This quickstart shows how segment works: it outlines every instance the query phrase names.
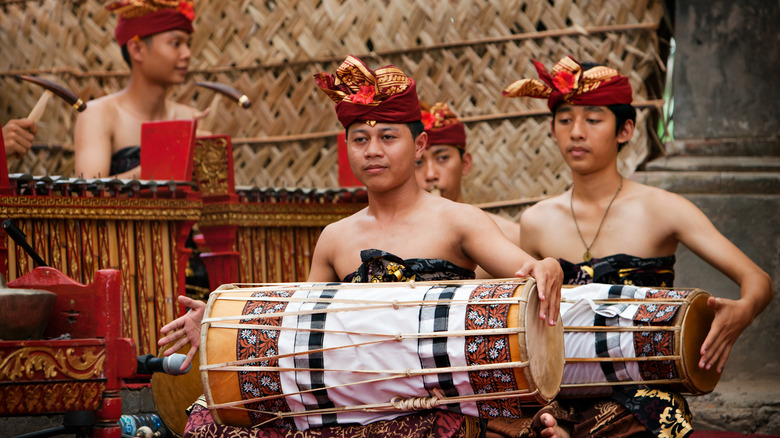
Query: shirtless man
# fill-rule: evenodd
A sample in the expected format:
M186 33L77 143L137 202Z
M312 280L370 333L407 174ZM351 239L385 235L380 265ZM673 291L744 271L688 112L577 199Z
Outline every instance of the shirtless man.
M551 124L552 135L572 173L573 187L561 195L542 201L525 211L521 218L522 248L534 257L553 257L561 260L568 283L598 282L603 283L624 283L648 286L672 286L674 255L680 242L740 285L742 297L738 300L711 297L707 303L715 312L715 319L701 349L700 367L722 371L734 343L743 330L766 308L774 293L770 277L719 232L698 208L681 196L626 179L617 170L617 157L620 146L629 141L634 133L635 110L631 107L632 91L627 79L615 71L601 66L583 66L569 56L561 60L549 74L536 62L541 80L519 80L503 91L506 96L546 98L553 117ZM598 265L610 267L611 274L600 276ZM547 417L548 425L555 422Z
M473 160L472 156L466 149L466 134L464 126L446 103L439 102L429 107L423 106L422 119L428 138L428 144L422 156L415 161L416 175L418 185L428 191L434 193L438 192L441 196L455 202L463 202L462 189L462 179L471 171ZM520 242L520 228L519 224L496 214L487 213L499 227L507 239L519 246ZM483 268L478 268L476 272L477 278L490 278Z
M2 128L2 133L6 157L13 155L20 157L26 154L31 147L34 137L37 132L37 125L34 121L27 119L14 119L8 121Z
M171 86L184 83L191 57L190 44L194 14L192 0L177 2L177 6L168 6L155 0L146 0L142 4L121 0L108 5L107 9L115 11L119 16L115 33L116 40L122 48L123 57L130 67L130 76L127 86L121 91L90 101L85 111L79 114L75 126L74 138L75 156L75 175L84 177L113 176L120 178L140 178L140 148L141 126L144 122L166 120L195 119L206 115L191 107L174 102L167 97Z
M414 81L392 65L372 71L356 58L350 56L339 68L335 76L324 73L316 75L317 85L336 102L336 110L339 120L347 131L347 145L349 161L353 172L366 187L368 194L368 207L349 217L327 226L320 235L314 252L309 282L333 282L355 277L365 260L360 257L364 250L376 248L404 259L424 259L446 262L450 269L458 272L473 271L478 264L496 277L532 276L536 279L540 298L544 302L539 316L554 326L558 316L560 289L562 273L555 259L535 260L503 236L499 228L486 214L476 207L429 194L417 185L414 162L421 157L427 143ZM180 303L192 307L189 312L161 329L160 346L176 341L167 351L176 351L188 343L193 345L188 356L192 357L199 344L200 325L205 305L180 296Z

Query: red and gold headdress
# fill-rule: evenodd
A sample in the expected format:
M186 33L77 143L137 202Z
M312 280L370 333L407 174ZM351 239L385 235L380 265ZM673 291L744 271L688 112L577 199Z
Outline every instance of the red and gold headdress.
M533 62L541 80L535 79L523 79L515 82L504 89L502 93L505 97L525 97L548 98L548 107L551 111L563 102L573 104L603 106L617 104L630 104L633 100L631 86L627 77L620 75L616 70L603 66L599 66L583 71L581 64L571 57L567 56L559 61L548 74L542 64L535 60Z
M377 122L400 123L407 123L421 120L420 104L417 96L415 82L392 64L372 71L359 59L351 55L339 66L334 76L324 72L314 75L317 86L336 103L337 116L342 125L346 128L356 121L363 121L372 126Z
M426 133L428 133L428 146L440 144L452 145L465 150L466 144L466 137L465 128L463 124L445 102L438 102L432 106L422 103L422 120Z
M194 7L193 0L118 0L105 7L119 15L115 32L116 40L121 47L136 36L140 38L171 30L181 30L189 33L193 33L192 21L194 17Z

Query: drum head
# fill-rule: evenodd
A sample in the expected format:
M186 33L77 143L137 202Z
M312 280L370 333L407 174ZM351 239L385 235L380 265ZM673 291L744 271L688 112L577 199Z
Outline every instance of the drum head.
M523 293L527 300L525 311L520 313L519 327L525 327L525 342L527 359L529 363L528 367L523 368L531 391L538 390L538 401L546 403L553 399L559 392L563 376L564 360L564 349L563 326L560 316L555 326L550 326L539 317L541 303L539 299L535 281L529 281L525 286Z
M168 428L177 437L183 436L188 417L185 411L203 394L203 390L199 368L199 357L196 353L193 359L191 370L186 374L175 376L162 373L153 373L151 381L151 387L153 399L157 413ZM187 354L191 346L187 345L176 353ZM160 358L166 349L161 349Z
M681 335L683 375L688 376L685 386L693 395L701 395L711 392L717 384L721 375L713 368L709 370L701 369L698 365L701 358L701 347L710 329L714 316L714 311L707 304L707 300L711 295L703 291L695 291L689 305L684 315L681 327Z

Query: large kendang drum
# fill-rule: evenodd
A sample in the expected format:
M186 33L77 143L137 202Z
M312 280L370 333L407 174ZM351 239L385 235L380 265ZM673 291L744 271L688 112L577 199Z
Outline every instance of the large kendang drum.
M592 284L578 287L563 287L561 308L564 330L566 362L560 397L610 395L615 387L626 385L646 385L694 395L701 395L711 392L719 381L720 375L715 369L708 370L700 369L698 363L701 358L700 349L709 331L715 312L706 304L710 294L698 289L659 289L617 285Z
M366 423L397 417L419 409L440 408L480 417L519 417L522 406L545 404L557 395L563 372L563 332L561 323L551 327L539 318L540 303L534 280L509 279L488 281L457 281L363 284L328 284L224 285L211 294L204 316L201 338L200 367L206 400L216 423L239 426L266 425L301 429L340 424Z

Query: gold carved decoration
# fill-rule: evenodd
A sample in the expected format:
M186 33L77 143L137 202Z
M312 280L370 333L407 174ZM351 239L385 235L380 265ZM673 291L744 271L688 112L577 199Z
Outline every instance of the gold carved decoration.
M259 225L268 227L275 226L282 226L305 227L318 226L322 227L351 215L365 207L365 204L356 203L352 204L283 203L240 203L236 204L204 204L202 215L198 223L200 227L220 225L237 225L241 227L255 227Z
M196 169L198 191L204 196L223 195L228 195L228 170L227 139L223 137L218 138L198 138L195 143L194 160L193 162Z
M126 220L198 220L203 203L199 199L129 198L44 196L0 196L0 216L16 218L53 219L64 219L115 220L119 218Z
M72 347L63 348L41 347L27 347L19 349L0 351L0 381L32 380L36 372L43 372L44 379L67 378L81 380L100 377L104 374L105 349L92 347L86 347L77 351Z
M93 381L73 381L71 382L47 383L24 383L16 385L0 387L0 415L17 415L51 413L81 410L97 410L101 405L102 395L105 390L105 383Z

